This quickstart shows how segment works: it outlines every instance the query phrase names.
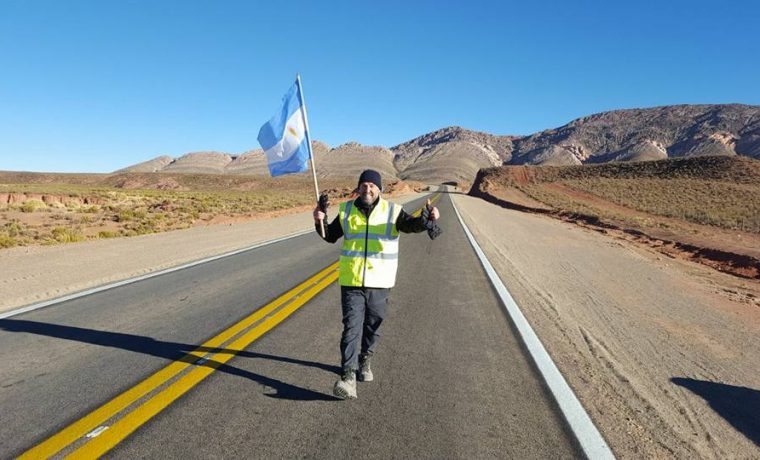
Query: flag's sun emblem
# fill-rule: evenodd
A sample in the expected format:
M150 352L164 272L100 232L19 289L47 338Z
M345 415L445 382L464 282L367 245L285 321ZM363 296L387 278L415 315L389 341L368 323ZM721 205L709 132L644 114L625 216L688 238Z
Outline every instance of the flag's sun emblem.
M290 125L287 129L289 133L293 135L294 137L298 137L298 134L296 130L291 126Z

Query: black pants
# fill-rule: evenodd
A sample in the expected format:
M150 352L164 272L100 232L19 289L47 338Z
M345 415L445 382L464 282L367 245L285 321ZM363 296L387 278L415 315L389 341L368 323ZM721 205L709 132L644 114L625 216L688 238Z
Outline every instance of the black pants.
M359 353L371 355L374 351L379 335L378 330L386 314L390 288L368 288L341 286L341 300L344 326L340 345L343 370L357 370L359 366Z

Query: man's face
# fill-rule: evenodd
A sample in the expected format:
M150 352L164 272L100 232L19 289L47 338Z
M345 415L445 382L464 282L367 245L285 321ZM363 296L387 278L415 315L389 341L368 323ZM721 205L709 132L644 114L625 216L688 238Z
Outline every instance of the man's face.
M363 182L359 184L358 189L360 197L363 203L368 204L372 203L379 197L380 193L380 189L372 182Z

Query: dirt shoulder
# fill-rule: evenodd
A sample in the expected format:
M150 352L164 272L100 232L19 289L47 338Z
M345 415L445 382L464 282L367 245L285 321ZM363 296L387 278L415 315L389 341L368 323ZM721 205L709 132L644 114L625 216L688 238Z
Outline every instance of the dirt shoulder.
M662 256L654 250L546 216L510 210L471 196L452 195L464 218L503 281L618 458L760 458L760 430L756 417L760 392L760 341L760 282L728 275L701 265Z
M544 190L553 192L555 198L573 200L566 204L570 207L580 207L580 210L553 209L517 189L508 187L491 189L487 192L475 191L471 194L507 209L548 216L624 240L635 242L653 249L669 257L693 261L739 277L760 280L760 234L691 223L683 220L650 214L615 204L594 195L557 183L543 185Z
M221 220L215 225L200 226L182 230L131 237L87 241L54 246L37 246L17 247L0 250L0 266L6 267L6 275L0 281L0 312L66 295L116 281L122 280L247 247L255 244L313 228L313 222L310 209L302 207L260 216L242 222L234 219ZM398 203L405 203L421 195L414 192L389 198ZM330 215L334 215L335 210L331 209Z

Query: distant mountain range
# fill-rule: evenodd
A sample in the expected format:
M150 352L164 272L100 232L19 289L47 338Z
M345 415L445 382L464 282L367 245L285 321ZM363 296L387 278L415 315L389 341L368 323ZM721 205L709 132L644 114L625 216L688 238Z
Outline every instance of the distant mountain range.
M760 159L760 106L728 104L724 105L679 105L605 112L577 119L559 128L546 130L527 136L495 135L454 127L443 128L390 148L363 145L352 142L333 148L319 141L312 143L319 177L357 176L363 169L374 168L389 179L406 179L428 182L458 181L472 182L480 168L502 165L564 165L646 160L707 155L740 155ZM116 172L154 172L268 175L265 158L260 148L237 155L220 152L193 152L175 159L164 155L123 169Z

